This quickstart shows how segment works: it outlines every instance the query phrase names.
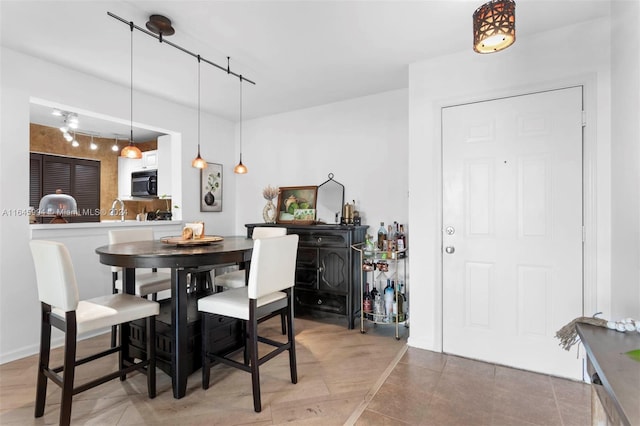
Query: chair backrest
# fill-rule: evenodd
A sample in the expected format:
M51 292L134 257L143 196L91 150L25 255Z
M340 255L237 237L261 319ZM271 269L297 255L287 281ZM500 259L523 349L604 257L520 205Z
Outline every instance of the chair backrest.
M71 260L70 254L64 244L58 242L41 240L31 240L30 245L31 251L35 267L39 300L53 306L61 309L66 312L76 310L79 300L79 294L75 274Z
M295 276L298 242L299 238L297 234L285 235L287 236L265 238L255 240L252 255L248 283L248 294L250 299L256 299L268 294L288 288L293 287L295 283Z
M109 239L109 244L115 244L132 242L139 241L151 241L154 239L153 228L127 228L129 229L110 230L108 231ZM111 272L117 272L121 271L122 267L111 266Z
M282 227L254 227L252 235L252 239L257 240L257 239L268 238L272 237L283 236L287 234L287 229Z

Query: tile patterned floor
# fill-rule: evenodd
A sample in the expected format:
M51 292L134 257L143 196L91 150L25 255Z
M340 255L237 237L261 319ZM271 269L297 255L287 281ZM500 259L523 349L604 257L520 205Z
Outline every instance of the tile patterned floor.
M289 382L287 355L276 357L261 368L263 409L260 414L253 411L249 374L224 366L213 367L211 375L211 386L207 391L201 390L199 370L189 377L187 396L177 401L172 397L170 380L166 374L158 372L158 396L150 401L146 396L146 381L143 375L133 375L125 382L113 381L78 395L73 399L72 424L129 425L275 425L279 424L316 425L590 425L590 391L588 385L433 352L406 347L406 329L400 341L395 340L393 326L377 326L364 335L357 330L347 330L343 320L296 318L296 334L299 380L295 386ZM45 416L39 419L33 418L36 358L32 356L0 366L0 425L33 425L56 424L59 416L59 388L49 384ZM79 368L78 381L114 367L116 361L109 359ZM80 349L86 352L108 345L108 334L81 342ZM279 318L265 322L267 335L279 336ZM55 350L54 363L61 358L61 350Z

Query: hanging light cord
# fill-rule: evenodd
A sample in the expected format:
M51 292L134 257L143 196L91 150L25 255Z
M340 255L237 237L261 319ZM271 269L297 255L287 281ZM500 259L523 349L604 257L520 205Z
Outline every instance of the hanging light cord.
M132 21L129 23L131 32L130 43L130 126L131 124L130 133L130 143L133 143L133 61L134 57L133 48L133 36L134 24Z
M240 124L239 134L240 142L240 162L242 162L242 126L243 128L242 121L242 109L243 111L242 104L242 88L243 76L241 75L239 76L240 88L240 103L239 101L240 117L239 116Z
M201 105L200 100L201 102L200 88L201 80L200 73L201 69L200 62L201 64L201 59L200 55L197 55L198 65L198 83L197 81L198 97L197 95L198 103L197 107L198 109L198 117L197 121L198 131L198 157L200 157L200 114L201 116L200 109Z
M134 28L156 39L161 43L169 45L177 49L194 57L199 57L200 55L194 53L176 44L166 40L166 39L151 32L134 24L133 21L128 21L110 12L107 12L108 16L118 20L130 26L132 33ZM217 68L243 80L255 85L256 83L229 70L229 69L215 63L204 58L200 57L201 60Z

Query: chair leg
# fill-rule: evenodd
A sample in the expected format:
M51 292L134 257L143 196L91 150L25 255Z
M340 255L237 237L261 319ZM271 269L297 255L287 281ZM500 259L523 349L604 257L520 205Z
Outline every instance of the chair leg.
M51 306L41 302L41 314L42 318L41 325L41 336L39 360L38 366L37 379L35 413L36 418L43 416L46 401L47 379L44 373L45 370L49 368L51 337L51 325L49 316L51 310Z
M287 333L287 328L286 323L287 325L286 315L284 311L281 314L281 329L282 335L286 335Z
M261 412L261 401L260 388L259 365L258 343L257 332L257 318L255 313L257 304L256 299L250 299L250 311L247 334L247 343L250 347L249 351L251 371L252 381L252 386L254 406L254 412Z
M77 329L75 312L66 312L66 319L65 346L64 353L63 376L60 415L60 425L70 425L75 369L76 348L77 340Z
M289 289L289 303L287 307L287 314L286 314L288 325L287 323L288 341L290 345L289 350L289 355L291 381L293 384L297 384L297 368L295 348L295 334L293 324L293 299L291 289Z
M117 326L120 332L118 333L120 349L118 352L118 362L119 370L123 370L125 367L125 358L126 360L125 351L125 343L128 344L128 342L125 342L123 336L123 327L128 327L130 323L122 323ZM126 380L126 374L122 374L120 377L121 382Z
M149 362L147 366L147 374L148 394L151 399L155 398L156 394L156 341L156 320L155 316L146 318L147 338L146 347L147 345L147 358Z

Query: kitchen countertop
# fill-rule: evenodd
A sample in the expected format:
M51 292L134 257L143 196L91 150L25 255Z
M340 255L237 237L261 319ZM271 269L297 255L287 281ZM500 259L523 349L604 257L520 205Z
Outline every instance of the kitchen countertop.
M30 224L31 239L39 239L54 238L62 236L66 237L70 237L74 235L82 236L97 235L105 235L107 229L127 227L150 227L154 228L156 233L162 236L178 235L182 232L183 220L159 221L145 221L125 220L124 222L118 220L114 221L91 222L79 223L47 224Z

